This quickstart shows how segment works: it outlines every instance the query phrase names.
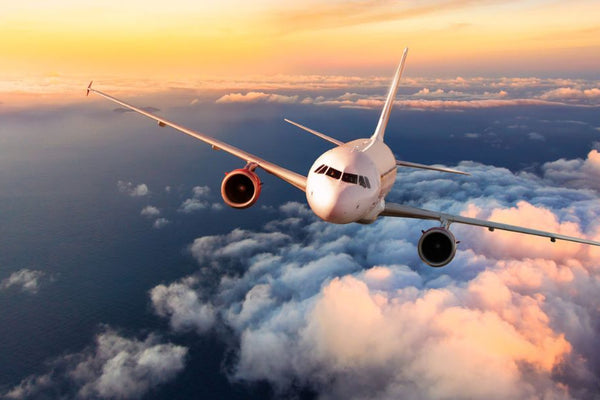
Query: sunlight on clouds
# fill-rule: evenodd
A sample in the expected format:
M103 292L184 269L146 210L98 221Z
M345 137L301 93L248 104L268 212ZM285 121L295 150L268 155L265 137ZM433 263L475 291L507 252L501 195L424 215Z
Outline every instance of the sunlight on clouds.
M429 269L419 261L414 243L425 223L387 217L368 227L356 224L336 226L317 220L304 205L289 203L279 209L280 216L257 232L235 230L226 235L207 236L196 239L190 248L200 265L198 272L168 285L159 285L151 292L155 313L168 319L174 331L206 331L221 324L232 331L235 354L230 378L241 381L268 381L278 393L287 393L300 382L325 398L348 398L531 399L542 393L548 398L587 398L594 392L599 354L596 349L600 260L600 254L585 246L537 241L524 235L491 233L476 227L452 226L460 242L456 259L444 269ZM555 184L550 175L514 174L505 169L466 162L459 167L472 173L468 185L448 186L441 182L424 195L419 184L435 175L427 170L400 173L402 196L415 197L416 205L474 216L479 215L585 237L600 235L598 193L583 181L569 190ZM571 173L585 170L586 160L572 164ZM212 290L200 289L202 282L218 282ZM587 159L594 163L596 153L591 152ZM524 200L514 204L514 193ZM590 215L591 219L578 219L579 215Z

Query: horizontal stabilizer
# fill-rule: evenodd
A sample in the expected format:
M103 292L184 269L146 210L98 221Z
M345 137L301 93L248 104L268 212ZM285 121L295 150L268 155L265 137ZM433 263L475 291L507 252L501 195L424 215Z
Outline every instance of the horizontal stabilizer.
M345 143L330 137L322 133L307 127L300 124L287 119L283 120L306 131L323 139L339 146L343 144Z
M396 165L401 166L420 169L424 169L442 172L458 174L465 175L470 175L469 173L447 168L433 166L415 163L404 161L396 160Z

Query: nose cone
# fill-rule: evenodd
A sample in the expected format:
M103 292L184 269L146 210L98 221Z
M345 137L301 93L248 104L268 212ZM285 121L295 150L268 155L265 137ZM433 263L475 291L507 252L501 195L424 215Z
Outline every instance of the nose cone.
M339 185L319 185L316 187L307 187L307 200L314 213L322 219L329 222L342 224L356 221L358 218L357 214L358 208L358 199L353 195L352 191Z

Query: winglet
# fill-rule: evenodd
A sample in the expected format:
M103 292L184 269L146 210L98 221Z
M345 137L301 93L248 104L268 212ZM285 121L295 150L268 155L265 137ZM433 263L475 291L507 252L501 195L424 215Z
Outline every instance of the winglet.
M91 81L90 82L87 88L86 95L87 96L88 96L91 89L91 88L93 81L93 80Z
M383 109L377 126L371 138L373 142L378 140L383 141L385 130L389 119L397 89L399 81L402 75L408 50L408 48L405 48L402 56L400 64L397 69L394 78L390 87L386 101Z

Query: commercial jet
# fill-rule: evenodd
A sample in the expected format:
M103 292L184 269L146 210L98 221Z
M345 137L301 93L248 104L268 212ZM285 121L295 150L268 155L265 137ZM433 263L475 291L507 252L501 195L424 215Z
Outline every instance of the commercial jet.
M425 263L433 267L442 267L452 261L456 253L457 241L449 228L452 223L468 224L487 228L491 231L498 229L549 238L553 242L561 240L600 246L600 242L495 222L455 215L387 202L386 197L394 184L398 167L406 167L432 170L448 173L469 175L461 171L398 160L383 140L406 59L408 49L405 49L396 71L377 125L371 136L345 143L295 122L284 120L335 145L315 160L306 177L205 134L189 129L120 100L93 88L92 82L88 85L86 95L92 92L120 105L154 120L162 127L168 126L211 145L213 149L225 151L239 158L247 164L243 167L227 173L221 184L221 192L224 202L231 207L241 209L252 206L258 200L261 190L261 182L255 170L261 169L279 178L305 192L308 204L313 212L324 221L339 224L356 223L369 224L381 217L399 217L440 221L440 225L424 231L418 243L418 254Z

